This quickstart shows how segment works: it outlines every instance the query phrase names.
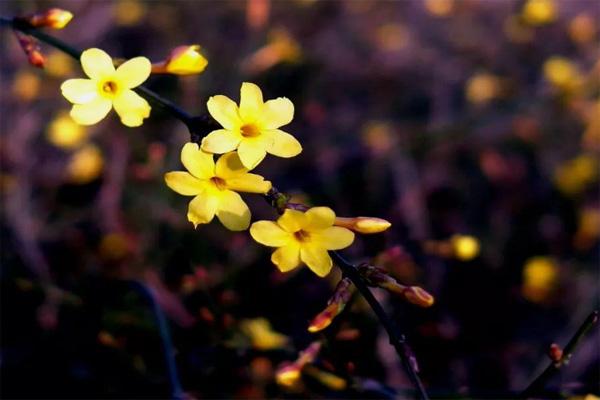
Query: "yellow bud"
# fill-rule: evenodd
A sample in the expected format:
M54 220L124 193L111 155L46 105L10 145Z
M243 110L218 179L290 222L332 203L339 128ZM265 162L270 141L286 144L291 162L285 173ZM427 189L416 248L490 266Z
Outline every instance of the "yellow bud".
M480 250L480 246L479 242L475 237L466 235L454 235L450 240L454 253L455 257L463 261L468 261L474 258L478 255Z
M164 62L153 65L153 73L168 73L178 75L189 75L201 73L207 67L208 62L204 56L200 52L200 45L182 45L172 50L168 58Z
M47 27L55 29L61 29L65 27L71 20L73 18L73 14L69 11L57 8L53 8L41 13L37 13L25 18L27 22L31 25L35 27Z
M410 286L404 290L403 296L405 296L406 300L416 305L423 307L429 307L433 305L435 300L433 296L426 291L420 287L416 286Z
M336 217L334 225L347 228L356 232L364 234L370 234L379 233L384 231L388 229L392 224L386 220L380 218L370 217L358 217L354 218Z
M279 385L287 387L292 387L298 383L301 375L301 369L298 365L294 364L288 364L278 370L275 375L276 377L276 381Z

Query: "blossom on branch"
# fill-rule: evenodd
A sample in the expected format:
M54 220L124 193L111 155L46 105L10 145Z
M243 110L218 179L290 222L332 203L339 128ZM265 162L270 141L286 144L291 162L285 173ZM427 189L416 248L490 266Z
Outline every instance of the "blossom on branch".
M64 97L73 104L70 115L78 123L82 125L94 125L103 119L113 107L119 116L123 124L130 127L140 126L145 118L149 117L151 108L146 100L132 90L147 80L151 71L150 61L144 57L136 57L125 62L116 69L110 56L101 50L94 47L83 52L81 56L81 64L84 71L90 79L70 79L61 84L61 90Z
M173 49L167 59L161 62L152 64L152 73L165 73L177 75L189 75L198 74L204 71L208 63L207 59L200 53L200 45L183 45Z
M332 267L332 260L327 250L337 250L345 248L351 245L354 239L354 233L345 228L334 226L335 214L329 207L314 207L305 212L297 210L287 209L276 222L263 220L252 224L250 232L254 240L264 245L279 248L272 254L271 261L284 273L297 267L302 263L306 264L317 276L324 277L329 273Z
M237 150L243 165L249 169L256 167L265 157L267 153L280 157L289 158L298 155L302 150L300 143L291 135L277 128L291 123L294 113L294 105L289 99L282 97L264 102L262 93L259 87L252 83L244 82L241 88L241 97L239 106L231 99L222 95L212 96L207 103L207 108L212 117L225 128L213 131L202 140L202 149L208 152L220 154Z
M165 174L166 184L177 193L188 196L195 196L189 204L187 218L195 225L210 223L215 215L225 227L233 231L240 231L248 228L251 215L249 208L237 192L266 193L271 187L271 182L265 181L263 177L255 174L248 173L248 169L242 165L236 152L223 155L214 163L213 155L203 151L194 143L186 143L181 152L181 161L189 172L181 171L176 171Z

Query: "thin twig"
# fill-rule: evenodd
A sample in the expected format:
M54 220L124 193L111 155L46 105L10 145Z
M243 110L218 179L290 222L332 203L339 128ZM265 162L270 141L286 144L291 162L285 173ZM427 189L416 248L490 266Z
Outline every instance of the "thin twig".
M394 323L387 315L380 304L375 298L354 265L345 260L339 253L331 251L332 257L345 276L352 280L354 284L370 306L388 334L391 343L395 349L410 379L417 391L420 399L427 400L428 396L418 375L418 369L416 359L407 343L404 335L400 333ZM189 131L192 142L199 142L201 138L210 132L215 125L214 121L207 116L193 116L174 103L162 97L144 86L137 86L136 91L148 100L159 106L186 125ZM173 390L173 397L177 399L181 398L181 389L172 352L173 347L166 322L162 311L155 301L151 293L144 285L137 283L138 288L146 293L147 297L152 303L159 326ZM0 18L0 23L21 31L30 35L62 51L76 59L80 58L81 52L60 40L37 29L20 23L12 19ZM268 194L264 196L278 211L282 211L280 202L273 200L272 195Z
M599 312L594 309L588 316L564 348L561 358L557 361L551 361L544 371L523 391L520 397L525 398L531 398L541 395L548 381L564 366L568 365L571 357L577 346L583 338L598 321L599 317Z

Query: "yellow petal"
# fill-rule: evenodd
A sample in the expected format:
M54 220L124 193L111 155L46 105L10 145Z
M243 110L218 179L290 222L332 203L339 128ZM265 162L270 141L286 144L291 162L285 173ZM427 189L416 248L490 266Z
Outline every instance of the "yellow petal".
M262 93L259 87L252 83L245 82L242 84L241 91L239 113L241 119L245 122L255 122L259 118L263 105L263 98Z
M229 130L232 130L241 125L241 121L238 112L238 106L234 101L223 95L211 96L207 102L207 108L212 117L225 128Z
M130 89L124 89L113 101L113 103L115 110L118 114L123 124L129 127L136 127L142 125L144 118L149 117L151 108L147 101Z
M96 83L89 79L70 79L61 84L61 90L64 97L72 103L80 104L87 103L94 100L98 96L98 92Z
M331 208L325 207L314 207L305 212L305 214L307 221L305 229L309 231L316 231L325 229L332 226L335 220L335 214Z
M306 226L307 219L303 212L296 210L286 209L282 215L277 221L277 224L289 233L293 233L298 231Z
M261 125L267 129L276 129L289 123L290 123L293 118L294 112L294 105L290 100L284 97L282 97L265 102L263 108L261 118Z
M75 104L72 108L70 114L74 121L82 125L92 125L97 123L105 117L112 108L112 102L107 99L99 97L93 101L85 104Z
M172 171L174 172L169 172L164 175L165 182L169 188L182 195L191 196L195 196L202 192L205 188L206 184L193 176L187 172L181 171Z
M338 227L329 227L322 231L311 233L311 242L318 243L318 245L323 247L328 250L337 250L345 248L351 245L354 239L354 233L346 228Z
M279 248L273 253L271 257L271 261L276 265L281 272L287 272L299 266L300 262L300 247L298 243L294 242L290 242L290 243L284 246Z
M100 49L96 48L90 48L83 52L80 59L82 67L86 75L93 80L99 80L105 77L113 75L115 71L112 59L107 53Z
M119 84L130 89L139 86L149 78L151 71L151 62L145 57L136 57L129 60L120 65L116 70L115 77Z
M254 168L264 159L266 155L265 144L264 140L260 140L259 138L245 138L239 143L238 150L238 154L243 165L249 170Z
M302 150L301 144L290 134L280 130L275 129L275 130L264 131L263 134L269 136L271 140L270 145L267 149L267 152L279 157L288 158L298 155Z
M292 242L291 234L285 231L275 222L263 220L253 223L250 229L250 233L254 240L261 244L266 245L264 246L279 247L284 246Z
M220 154L226 153L235 150L238 146L241 140L241 135L236 135L231 131L223 129L213 131L206 136L202 140L201 146L203 150L211 153Z
M216 167L215 171L217 176L223 179L227 179L240 176L247 173L248 169L243 166L239 157L236 152L231 152L223 155L218 159L216 163Z
M207 180L215 176L214 172L215 170L215 165L212 154L204 152L199 148L198 144L189 142L184 145L181 152L181 162L190 173L197 178Z
M240 231L248 229L250 222L251 214L249 208L238 193L230 190L221 191L220 197L220 201L217 213L217 216L223 225L227 228L233 231Z
M326 250L322 247L310 244L312 245L304 245L301 247L300 256L301 260L315 273L319 276L322 277L326 276L330 271L332 267L332 262L331 258Z
M197 195L189 204L187 217L189 221L193 223L195 228L199 224L205 224L211 222L215 214L219 204L219 197L213 195L212 191L208 190L204 190L201 194Z
M255 174L246 173L237 177L228 179L226 180L226 184L229 189L234 190L239 192L256 193L262 194L267 192L271 189L272 185L270 181L266 181L262 176Z

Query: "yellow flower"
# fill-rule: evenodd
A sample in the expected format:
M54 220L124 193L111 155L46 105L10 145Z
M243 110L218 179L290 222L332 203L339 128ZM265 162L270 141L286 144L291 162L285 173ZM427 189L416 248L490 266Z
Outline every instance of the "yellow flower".
M253 238L258 242L264 245L279 248L272 254L271 261L283 272L287 272L299 266L301 262L305 263L311 270L321 277L327 276L332 267L332 260L327 251L342 249L350 246L354 239L354 235L349 229L333 226L335 219L335 213L329 207L314 207L304 212L288 209L283 214L276 222L270 221L259 221L252 224L250 231Z
M251 214L249 208L236 191L254 193L266 193L271 187L271 183L259 175L248 173L248 169L244 168L236 153L229 153L220 157L215 164L212 154L204 152L194 143L186 143L181 152L181 161L189 173L182 171L170 172L165 175L166 184L173 190L180 194L188 196L196 196L189 204L187 217L194 225L210 223L216 214L223 225L232 231L240 231L248 228Z
M212 117L226 129L214 130L202 140L202 149L208 152L220 154L232 151L237 149L242 163L246 168L251 169L255 167L263 160L267 153L277 156L287 158L295 156L303 150L300 143L291 135L278 128L291 122L294 112L294 106L288 98L279 98L263 102L263 96L259 87L251 83L244 82L241 88L241 98L239 107L234 101L225 96L220 95L211 97L207 103L208 110Z
M140 126L145 118L150 115L150 107L146 100L130 89L140 86L148 77L151 71L150 61L144 57L137 57L123 63L115 70L111 57L101 49L92 48L83 52L81 56L81 62L83 70L90 79L71 79L64 82L61 87L62 93L65 98L74 104L70 114L77 123L84 125L91 125L97 123L104 118L113 106L120 117L123 124L130 127Z

